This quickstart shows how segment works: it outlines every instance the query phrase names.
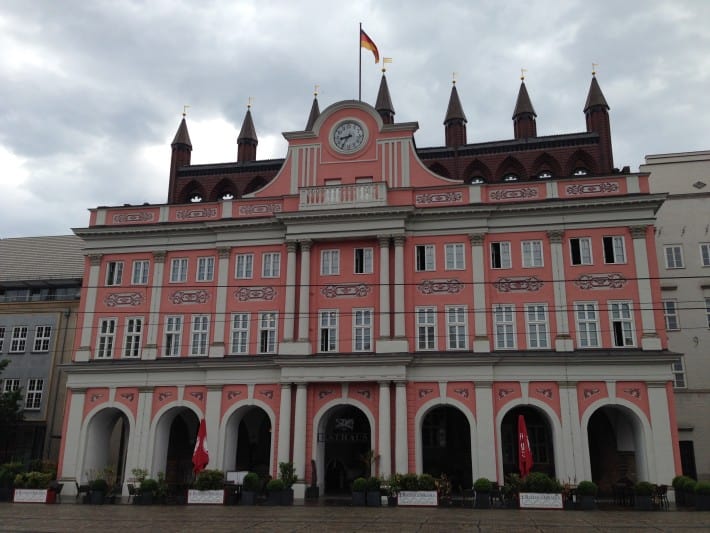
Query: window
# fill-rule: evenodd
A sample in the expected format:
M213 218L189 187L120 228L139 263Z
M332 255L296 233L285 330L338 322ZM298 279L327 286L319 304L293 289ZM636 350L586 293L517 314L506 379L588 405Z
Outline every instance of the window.
M455 307L446 307L447 334L447 350L465 350L467 347L467 333L466 308L461 306Z
M577 324L579 348L591 348L599 346L598 316L596 303L575 303L575 309Z
M142 334L142 318L126 318L124 350L123 355L125 357L139 357L140 355L141 340Z
M29 379L28 381L25 399L25 410L39 410L41 405L44 379Z
M570 245L572 265L592 265L591 238L583 237L585 238L574 238L570 239Z
M276 313L272 312L259 313L259 353L265 354L270 353L276 353L276 328L277 320Z
M417 308L416 311L417 337L417 349L421 351L432 350L436 349L436 309L430 307L428 308Z
M496 305L493 310L494 320L495 342L496 349L515 349L515 332L514 309L514 305Z
M510 242L493 242L491 245L491 267L495 269L504 269L511 268L511 255Z
M603 236L604 262L608 264L615 264L626 263L624 240L623 236Z
M206 356L208 352L209 317L206 315L194 315L192 318L190 353L191 356Z
M465 268L464 255L464 245L461 243L457 243L453 244L445 244L445 252L446 270L462 270Z
M434 245L417 245L415 248L416 271L435 271L435 250Z
M188 262L187 258L177 258L171 260L171 265L170 282L184 282L187 280L187 276Z
M102 319L99 324L97 348L96 358L112 358L113 356L114 343L116 326L116 318L111 318L109 319Z
M621 347L634 346L634 332L631 302L610 302L610 317L612 329L612 339L614 347Z
M339 274L339 250L321 250L321 275L335 275Z
M20 389L20 379L5 379L3 383L3 388L1 392L6 393L14 392Z
M182 316L166 316L164 336L165 338L163 355L166 357L176 357L181 355L181 339L183 319Z
M373 272L373 248L356 248L354 252L355 268L355 274L369 274Z
M686 388L685 372L682 359L678 359L672 363L672 370L674 381L674 388Z
M232 315L231 344L231 354L248 354L248 348L249 318L249 313L236 313Z
M682 246L678 245L670 245L664 247L664 251L666 267L668 269L673 269L684 268Z
M332 352L336 351L338 346L337 337L338 330L337 327L337 311L329 310L319 312L319 338L320 352Z
M710 298L705 298L706 314L707 323L707 327L710 328Z
M705 267L710 266L710 243L701 243L700 246L701 264Z
M253 264L254 254L238 254L236 264L236 271L235 275L237 279L251 279L253 275Z
M121 285L122 280L123 262L121 261L111 261L107 263L106 285L109 286Z
M2 352L3 347L4 343L5 333L5 327L0 327L0 352Z
M280 252L271 252L262 254L262 277L269 278L274 278L280 276Z
M10 353L19 353L24 352L26 348L26 344L28 329L26 326L17 326L13 327L10 347Z
M523 267L543 267L542 245L542 241L538 240L532 241L523 241L522 243Z
M527 343L529 349L545 349L549 348L548 327L547 309L545 305L541 304L526 304L525 311L527 330Z
M353 351L360 352L372 351L372 310L368 309L353 309Z
M667 331L671 331L680 330L678 312L677 305L675 300L663 300L663 310L664 314L665 326Z
M52 326L37 326L35 329L33 352L48 352L49 348Z
M212 281L214 276L214 265L215 261L214 257L198 257L197 272L197 281Z
M139 284L147 284L148 280L149 270L149 260L138 260L133 262L132 269L132 284L136 285Z

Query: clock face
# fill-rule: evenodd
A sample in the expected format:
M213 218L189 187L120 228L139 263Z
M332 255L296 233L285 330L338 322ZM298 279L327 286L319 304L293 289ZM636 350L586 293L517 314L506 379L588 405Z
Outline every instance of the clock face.
M360 149L363 145L365 141L365 130L359 123L351 120L347 120L337 125L333 131L332 136L332 141L335 148L339 151L345 153L352 153Z

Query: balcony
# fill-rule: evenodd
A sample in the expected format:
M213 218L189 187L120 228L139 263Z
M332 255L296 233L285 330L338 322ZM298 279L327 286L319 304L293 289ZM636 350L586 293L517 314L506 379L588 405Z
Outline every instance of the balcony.
M382 206L386 205L387 190L385 182L376 183L361 183L345 185L335 185L300 188L299 210L310 210L329 209L339 207L363 207Z

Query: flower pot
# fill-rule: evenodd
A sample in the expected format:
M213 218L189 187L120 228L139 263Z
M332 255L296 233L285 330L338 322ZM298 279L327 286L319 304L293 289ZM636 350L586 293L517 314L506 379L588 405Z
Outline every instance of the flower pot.
M90 494L89 503L93 505L102 505L105 503L105 499L106 493L103 491L90 490Z
M696 510L701 511L706 511L710 510L710 494L699 494L695 493L695 506Z
M634 508L637 510L643 510L648 511L653 510L652 496L648 495L634 495Z
M293 489L290 488L280 491L280 505L284 506L288 506L293 505L294 499L294 493Z
M366 491L352 491L352 506L365 506L367 502L366 495Z
M594 495L577 495L577 505L578 509L583 510L592 510L596 509L596 504Z
M475 497L475 508L480 509L490 509L491 505L490 493L476 492Z
M395 495L391 495L387 497L388 507L393 507L397 506L397 496Z
M374 507L381 507L381 494L379 490L373 491L368 490L366 493L366 502L367 506Z
M281 494L282 491L278 490L276 491L272 490L267 493L267 497L265 501L265 505L276 506L282 505L281 504L282 497Z
M255 505L257 498L257 493L254 491L247 491L243 490L241 493L240 504L243 505Z

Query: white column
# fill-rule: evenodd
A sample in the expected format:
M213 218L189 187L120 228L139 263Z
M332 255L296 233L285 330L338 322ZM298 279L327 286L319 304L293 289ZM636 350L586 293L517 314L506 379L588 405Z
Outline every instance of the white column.
M469 236L472 247L471 250L471 263L473 287L473 302L474 330L473 351L479 353L485 353L490 352L490 341L488 337L487 322L487 310L485 278L486 267L484 258L483 247L485 234L473 234Z
M211 469L223 469L223 463L224 457L223 444L220 438L220 428L221 422L220 417L222 394L222 385L208 385L205 411L206 428L209 457L209 463L208 467Z
M408 460L408 439L407 416L407 401L406 382L396 382L395 411L395 471L398 473L406 473L409 471Z
M154 456L153 450L149 450L150 429L152 412L153 387L142 387L139 391L135 429L137 437L135 441L136 445L133 450L128 450L129 458L127 458L127 466L132 457L136 468L145 468L154 474L165 469L165 464L156 466L152 464Z
M576 384L575 382L559 382L562 434L562 450L564 458L564 464L560 465L558 477L563 483L577 484L579 481L591 479L591 469L588 459L589 455L588 444L582 436L582 429L580 422Z
M385 339L390 337L390 276L389 253L389 248L390 236L378 236L380 251L380 291L379 298L380 328L379 337Z
M88 361L91 357L91 345L93 330L93 326L94 312L96 301L102 255L100 254L87 254L90 262L89 277L87 281L87 287L86 296L84 300L83 317L80 346L76 353L75 358L75 362L83 362Z
M215 308L213 335L213 340L209 350L209 358L223 358L225 354L225 324L229 324L229 319L226 315L226 309L228 297L229 273L229 261L232 250L228 247L220 247L218 250L218 266Z
M677 475L675 470L674 447L671 431L671 422L669 408L668 396L673 393L670 387L666 388L665 383L649 383L647 387L649 403L651 438L652 442L645 443L649 465L647 480L653 483L666 483Z
M286 342L292 342L294 338L295 312L296 278L296 242L287 242L287 262L286 279L284 317L284 333L283 340Z
M492 382L475 382L476 411L476 443L475 447L477 472L473 478L485 477L491 480L497 480L497 460L495 442L495 435L497 431L494 415ZM497 481L502 484L504 480L502 478Z
M564 231L560 230L552 230L547 232L551 250L552 270L552 282L554 298L555 314L557 325L557 333L555 341L555 351L573 351L574 347L570 334L567 307L566 290L563 247L562 246Z
M660 339L656 330L653 306L653 297L650 280L649 261L647 250L647 230L650 226L641 225L630 227L634 251L637 283L639 295L639 305L641 313L642 333L641 346L643 350L662 350Z
M70 402L66 411L67 420L66 423L66 431L63 436L63 447L62 470L59 474L60 481L65 482L68 495L76 495L76 487L73 480L81 481L85 481L85 475L81 472L82 466L82 462L79 456L79 451L87 444L79 442L82 432L83 415L85 402L85 389L72 389Z
M142 353L141 358L147 360L153 360L157 358L158 350L158 334L160 318L160 309L163 281L164 265L166 253L163 251L155 251L153 255L152 279L150 291L150 311L147 332L146 343Z
M394 338L404 338L406 334L405 329L404 274L405 270L404 263L404 248L405 236L395 236L394 241L395 247L394 264Z
M390 416L390 381L380 382L379 393L378 426L378 453L380 457L379 462L379 470L378 475L383 476L389 476L391 473L391 436L390 425L391 421Z
M308 334L310 307L309 297L310 285L310 252L313 241L301 241L301 261L300 284L298 341L309 342Z
M277 463L286 462L290 461L291 424L291 397L292 395L290 383L285 383L281 385L278 434L278 446Z
M307 400L307 383L299 383L297 387L295 405L294 428L293 463L295 468L296 474L299 479L304 479L305 474L306 448Z

